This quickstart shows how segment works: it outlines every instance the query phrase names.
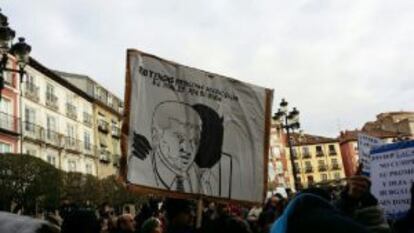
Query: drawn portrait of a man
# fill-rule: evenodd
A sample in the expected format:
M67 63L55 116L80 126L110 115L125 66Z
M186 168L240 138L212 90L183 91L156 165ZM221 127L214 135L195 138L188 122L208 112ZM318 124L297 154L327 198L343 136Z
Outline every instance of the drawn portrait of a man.
M165 101L158 104L155 108L152 115L151 136L151 143L144 136L134 132L132 155L141 160L150 159L157 187L169 190L192 193L200 193L210 195L217 195L225 197L230 197L231 193L231 155L227 154L222 151L223 141L223 118L219 116L217 112L205 105L199 104L192 105L176 101Z

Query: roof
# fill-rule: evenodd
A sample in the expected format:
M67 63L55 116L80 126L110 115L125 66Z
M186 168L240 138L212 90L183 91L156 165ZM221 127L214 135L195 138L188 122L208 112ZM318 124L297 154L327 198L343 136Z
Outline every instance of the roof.
M94 81L93 79L86 75L81 74L71 73L61 71L53 70L53 72L61 76L69 77L71 78L88 79L92 81Z
M68 81L58 75L36 60L34 58L30 57L29 64L31 67L42 73L48 77L49 78L57 82L66 88L74 92L80 96L91 102L93 101L93 98L92 98L80 89Z
M379 129L364 130L360 130L356 129L357 130L350 130L343 131L341 132L339 137L338 137L341 143L344 143L350 141L357 141L358 139L358 135L359 133L363 133L373 137L384 139L389 138L393 138L409 136L409 134L387 131Z
M331 138L322 136L308 134L304 134L294 133L291 135L292 145L295 146L309 145L318 144L329 143L338 142L339 140L335 138Z

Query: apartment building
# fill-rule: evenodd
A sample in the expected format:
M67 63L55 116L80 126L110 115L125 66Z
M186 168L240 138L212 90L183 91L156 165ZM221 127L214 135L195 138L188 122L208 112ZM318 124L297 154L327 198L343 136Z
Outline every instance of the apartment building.
M123 110L123 103L120 98L119 98L91 78L85 75L76 74L59 71L53 71L57 74L81 90L92 99L93 107L93 118L96 125L94 133L96 135L95 142L97 146L97 154L99 159L98 168L98 177L103 178L110 175L117 174L119 165L119 161L121 153L120 147L121 125Z
M272 121L271 129L270 134L270 148L268 170L268 175L269 181L268 179L269 184L273 184L273 186L278 187L285 187L283 188L289 187L289 175L287 169L287 163L289 162L286 158L285 150L286 140L285 134L284 134L280 124L279 125L276 121Z
M36 60L32 59L26 69L27 74L22 86L22 110L23 152L40 158L60 169L66 171L97 175L97 165L96 148L94 144L95 138L95 127L93 119L93 104L91 98L73 85L54 73Z
M19 82L20 78L18 74L10 72L5 71L3 74L5 86L1 92L0 109L0 153L18 153L20 146L20 134L19 111ZM16 69L16 65L11 58L8 64L9 69L10 68Z
M293 156L296 169L296 173L301 187L305 188L311 186L323 183L327 183L333 181L338 181L345 176L340 147L338 139L306 134L302 134L294 133L291 137ZM288 162L288 169L291 176L291 180L293 180L292 168ZM288 156L288 159L290 159L289 147L285 149ZM293 184L291 184L291 185L293 189Z

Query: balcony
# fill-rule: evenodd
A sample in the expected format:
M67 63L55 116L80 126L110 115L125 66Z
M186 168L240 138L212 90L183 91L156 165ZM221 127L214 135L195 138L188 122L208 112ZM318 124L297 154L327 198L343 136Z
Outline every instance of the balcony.
M330 156L334 156L338 154L337 153L336 150L330 150L329 153Z
M44 128L37 125L31 122L25 121L23 127L24 131L23 134L25 138L28 138L37 141L44 141Z
M17 134L19 134L20 130L19 123L19 118L16 117L3 112L0 112L0 130L1 130L14 133Z
M76 153L80 153L81 151L81 142L75 138L67 136L65 136L65 149L72 152Z
M39 87L32 83L26 82L25 85L25 89L24 93L25 97L35 102L38 102L39 100Z
M46 133L45 142L53 146L59 147L63 147L62 136L62 135L52 130L48 129L46 129Z
M118 154L114 154L113 157L113 166L118 167L120 166L120 157L122 157Z
M92 115L86 112L83 112L83 122L86 126L91 127L92 127Z
M324 157L324 155L323 151L316 151L316 157Z
M304 159L310 159L311 157L310 153L304 153L302 157Z
M112 137L116 138L120 138L121 134L121 132L120 128L114 125L112 127Z
M66 103L66 116L74 120L77 120L77 117L76 106L70 103Z
M104 120L100 119L98 121L98 130L103 131L101 132L108 133L109 131L109 123Z
M311 167L305 167L305 173L312 173L313 172L313 168Z
M342 168L338 165L340 164L332 164L331 169L334 170L339 170Z
M46 93L46 106L51 109L55 111L58 111L58 97L56 96L52 93Z
M107 149L103 148L100 149L99 159L101 162L106 163L110 163L110 153Z
M327 166L325 165L320 165L319 164L318 169L320 172L327 171Z

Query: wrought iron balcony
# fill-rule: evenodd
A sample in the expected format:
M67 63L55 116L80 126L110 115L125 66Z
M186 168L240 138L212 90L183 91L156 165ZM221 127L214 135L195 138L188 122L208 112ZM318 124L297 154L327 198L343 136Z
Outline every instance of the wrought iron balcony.
M109 131L109 123L104 120L100 119L98 121L98 129L103 132L106 133L110 132Z
M75 120L77 120L77 117L76 106L70 103L66 103L66 116L67 116L72 119Z
M39 100L39 86L38 88L35 84L28 82L26 82L25 85L25 89L24 93L25 97L35 102L38 102Z
M75 138L67 136L65 136L65 149L72 152L79 153L81 152L81 142Z
M92 127L92 115L86 112L83 112L83 123L88 126L91 127Z
M57 111L58 109L58 97L55 95L51 93L46 93L46 106L53 110Z
M12 115L2 112L0 112L0 129L5 131L12 132L18 134L20 131L19 122L19 118L16 117Z
M340 170L341 168L339 164L332 164L331 169L334 170Z
M120 138L121 134L121 132L120 128L114 125L112 127L112 137L116 138Z
M310 159L311 158L311 154L309 153L304 153L302 156L303 159Z
M25 121L23 127L23 134L25 138L29 138L33 140L40 141L44 141L44 128L33 123L28 121Z
M334 156L338 154L337 153L336 150L330 150L329 153L330 156Z
M108 149L102 148L100 150L99 159L101 162L108 163L111 161L110 158L110 151L106 150Z
M305 167L305 173L312 173L313 172L313 168L311 167Z
M91 156L95 156L96 148L97 147L91 144L92 143L83 142L83 154L85 154Z
M54 131L49 129L46 129L46 135L45 139L46 143L47 143L54 146L59 147L63 147L63 139L62 141L63 136L57 132Z
M318 169L320 172L325 171L327 171L327 166L325 165L320 165L319 164Z
M316 151L316 157L324 157L324 155L323 151Z

